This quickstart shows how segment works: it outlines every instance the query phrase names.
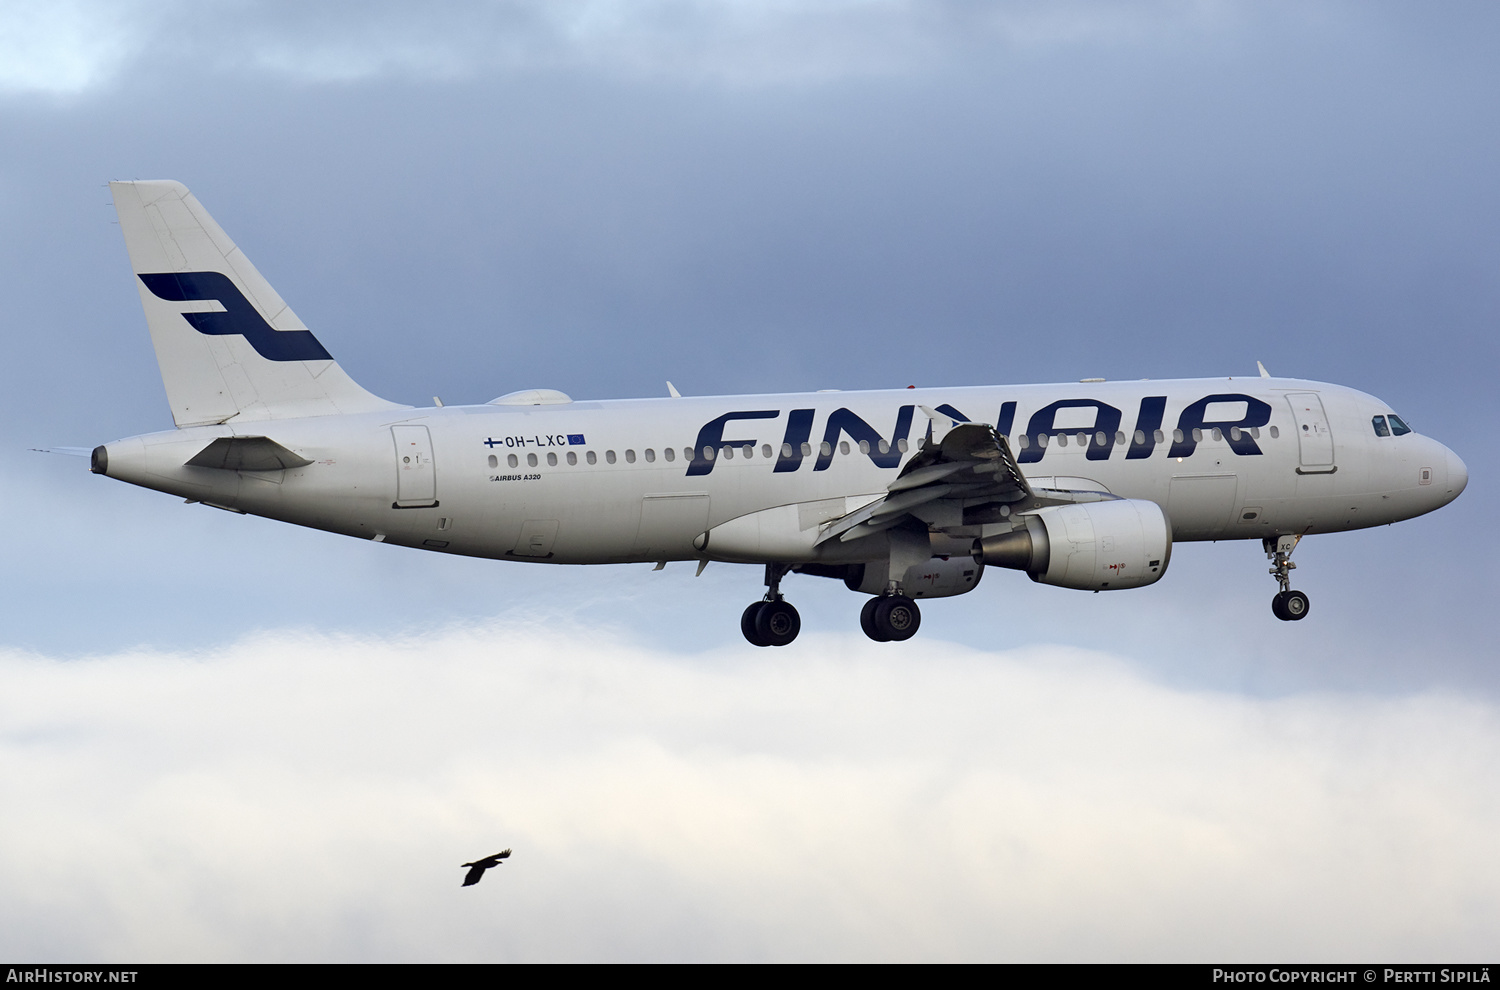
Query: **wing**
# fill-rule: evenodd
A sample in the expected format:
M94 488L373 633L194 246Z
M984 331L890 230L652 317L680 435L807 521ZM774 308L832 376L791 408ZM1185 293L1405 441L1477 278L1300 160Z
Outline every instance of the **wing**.
M820 544L834 540L850 541L897 526L914 517L927 525L930 518L945 518L951 522L930 527L945 530L1001 520L1044 506L1115 498L1110 493L1033 489L1021 471L1005 437L987 424L965 423L953 427L937 442L929 442L907 463L883 497L827 524L816 543Z
M502 860L508 858L512 855L512 850L508 848L490 858L497 860Z
M486 867L482 865L473 865L466 875L461 886L470 886L478 883L484 874Z
M818 539L819 544L836 539L849 541L894 527L921 508L935 502L953 500L964 506L992 503L1007 515L1052 502L1037 497L1021 472L1005 438L988 425L968 423L950 429L940 442L928 444L906 464L883 498L831 522Z

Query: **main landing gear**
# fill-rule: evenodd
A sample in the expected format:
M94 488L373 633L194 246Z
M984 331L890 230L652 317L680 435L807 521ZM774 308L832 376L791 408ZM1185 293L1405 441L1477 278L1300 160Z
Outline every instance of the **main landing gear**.
M1263 546L1268 558L1274 562L1269 571L1278 581L1281 590L1272 600L1272 612L1278 618L1285 621L1300 620L1306 616L1310 607L1308 596L1303 592L1290 589L1289 572L1297 566L1289 558L1302 537L1296 534L1263 539Z
M748 606L742 615L741 624L742 633L752 645L763 647L788 645L795 640L800 631L800 615L794 607L783 599L779 589L780 580L790 568L784 564L767 564L765 581L768 588L764 599Z
M862 629L868 637L877 642L904 641L912 637L918 630L921 619L920 610L914 601L900 594L888 594L868 600L861 612L860 620Z
M753 645L762 647L790 645L800 633L800 616L796 609L782 598L779 586L781 580L792 568L786 564L767 564L765 572L766 593L763 599L748 606L741 616L741 630L746 640ZM899 585L891 581L885 593L866 602L861 612L860 621L863 631L873 640L879 642L904 641L911 638L918 630L921 620L920 610L915 602L899 592Z

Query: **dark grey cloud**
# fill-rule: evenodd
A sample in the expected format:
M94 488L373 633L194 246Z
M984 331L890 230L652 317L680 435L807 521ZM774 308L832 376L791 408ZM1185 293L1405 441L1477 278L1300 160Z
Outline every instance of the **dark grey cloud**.
M1494 929L1493 515L1497 275L1497 16L1489 6L1355 3L592 3L399 4L71 4L0 14L0 283L6 302L0 384L0 626L0 787L23 812L0 819L0 946L15 958L469 959L476 944L500 958L1076 958L1083 944L1103 958L1471 957ZM1442 512L1387 529L1306 540L1296 555L1315 610L1305 623L1277 623L1258 545L1180 545L1164 582L1126 595L1079 595L991 572L974 595L927 604L922 638L897 651L851 638L858 602L835 581L789 579L807 631L774 657L741 644L734 620L760 587L756 568L530 568L372 545L215 511L89 476L80 460L24 452L37 444L87 445L171 425L104 181L121 177L183 179L359 382L396 400L466 402L539 385L590 397L660 394L668 377L690 394L1254 373L1255 365L1377 393L1469 462L1470 490ZM455 904L457 868L502 832L518 849L499 910L513 943L476 939L496 916ZM891 871L892 847L926 852Z
M396 2L298 4L280 0L202 5L173 0L138 0L115 3L68 0L41 10L16 9L3 15L5 68L0 73L0 90L71 93L100 89L135 71L217 70L310 82L353 82L381 78L471 81L514 70L597 71L620 77L719 82L737 86L798 86L832 79L916 72L977 51L1006 53L1080 44L1109 47L1223 32L1244 22L1248 10L1216 2L1139 2L1127 6L1094 0L975 3L965 0L788 0L772 3L714 0L441 0L418 9ZM1289 5L1271 16L1296 21L1306 16Z
M933 606L947 630L971 643L1057 641L1124 648L1163 677L1274 692L1310 685L1494 685L1487 633L1475 620L1497 592L1488 553L1497 287L1491 15L1478 6L1419 16L1401 5L855 5L657 6L631 20L609 5L484 7L482 30L463 32L461 11L404 33L404 8L376 8L346 36L373 61L357 72L315 74L317 45L339 41L327 14L238 5L179 23L157 6L138 8L141 37L101 81L49 93L13 90L0 101L0 221L9 313L2 430L14 449L41 443L88 444L170 425L103 183L112 176L184 179L360 382L399 401L481 401L518 387L551 386L589 397L660 394L668 377L689 393L1245 374L1261 359L1276 373L1340 382L1376 393L1469 461L1471 489L1442 513L1386 530L1309 540L1298 553L1317 612L1292 633L1265 614L1272 585L1253 545L1183 547L1162 586L1121 597L1071 595L994 575L975 596ZM80 475L78 463L16 454L3 498L28 567L10 577L11 642L58 649L105 648L117 639L199 643L243 629L326 622L337 628L399 627L403 595L419 600L414 623L471 617L533 590L599 603L609 622L665 613L687 642L735 636L733 620L758 583L751 569L715 568L699 583L702 621L676 614L635 571L552 571L414 555L213 514ZM426 30L461 54L481 38L540 30L565 40L647 36L700 60L564 58L528 41L529 60L457 57L444 73L374 56ZM859 26L841 37L860 59L825 57L817 31L798 53L825 71L711 72L723 51L780 53L809 21ZM853 600L810 579L799 593L833 629L851 625ZM267 37L306 55L304 71L252 55ZM284 561L306 554L345 578L320 584ZM206 601L245 601L226 618ZM907 39L894 55L867 38Z

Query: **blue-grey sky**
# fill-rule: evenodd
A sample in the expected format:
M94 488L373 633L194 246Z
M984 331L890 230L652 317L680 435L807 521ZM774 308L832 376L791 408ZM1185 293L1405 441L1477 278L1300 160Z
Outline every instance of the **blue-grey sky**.
M0 722L0 762L14 792L47 810L13 826L1 849L43 847L100 810L49 789L39 765L88 782L96 746L130 767L122 872L187 920L194 879L155 867L142 848L173 849L190 840L156 816L265 819L256 834L270 857L335 857L337 831L397 792L425 806L388 835L415 884L429 838L442 865L490 852L499 821L568 878L551 907L601 932L626 909L638 867L654 908L631 919L631 950L554 931L495 958L895 958L877 935L896 909L861 911L857 884L824 847L857 807L881 819L858 849L900 841L901 827L942 846L945 813L1018 847L1023 819L1043 832L1070 819L1070 797L1029 791L1051 729L986 731L1006 711L1071 725L1085 700L1119 679L1186 752L1199 746L1229 767L1169 770L1141 722L1085 704L1114 734L1099 749L1062 747L1089 824L1030 867L1078 876L1045 910L1007 901L995 851L955 854L911 883L925 883L912 958L1067 958L1071 943L985 938L986 918L1040 910L1041 925L1097 935L1095 959L1464 953L1481 941L1361 942L1331 924L1309 940L1225 903L1221 932L1171 936L1168 919L1189 916L1203 877L1238 876L1251 903L1295 872L1336 886L1359 874L1360 858L1396 855L1400 877L1348 891L1456 908L1451 932L1500 919L1499 864L1485 843L1449 842L1441 867L1424 872L1424 850L1499 825L1494 785L1472 753L1494 751L1500 691L1491 628L1496 460L1490 378L1500 356L1500 13L1485 3L636 3L212 4L80 1L0 12L0 279L7 299L0 439L10 449L0 504L9 565L0 576L0 667L32 694L12 696ZM759 593L759 570L556 568L418 554L213 511L88 475L82 460L26 453L28 446L92 444L172 426L105 183L114 177L185 181L346 369L375 393L400 401L471 403L524 387L559 387L576 397L1275 374L1353 385L1381 398L1464 458L1472 475L1458 502L1425 519L1303 542L1296 583L1313 597L1305 622L1277 623L1258 544L1182 545L1160 585L1112 596L1036 587L1021 576L991 572L973 594L925 608L921 646L872 654L856 629L857 600L835 582L792 578L787 591L804 614L805 639L773 658L744 645L738 612ZM124 902L66 926L72 909L42 893L76 867L49 855L11 855L26 882L0 896L0 954L27 958L467 958L447 936L395 943L359 934L401 930L401 907L349 920L363 888L336 885L297 919L251 875L200 864L223 893L222 912L157 934ZM750 846L651 842L596 901L580 865L601 863L631 829L584 826L677 808L704 837L745 815L795 813L800 788L849 792L822 808L824 832L811 811L786 856L814 888L750 895L726 864ZM1274 815L1205 845L1203 873L1161 873L1172 846L1133 842L1153 819L1197 821L1172 788L1234 791L1330 825L1378 807L1365 843L1332 872ZM512 673L539 708L565 709L583 691L587 744L510 724L485 736ZM1111 849L1124 866L1101 881L1111 892L1147 885L1163 919L1153 937L1144 922L1098 914L1080 863ZM385 777L330 740L371 740L395 724L443 769L429 778L416 764ZM969 681L1022 693L988 708L979 697L917 707L945 725L940 742L903 700ZM277 685L290 676L343 735L300 737ZM1125 776L1148 795L1122 806L1093 762L1101 750L1133 754ZM442 704L399 689L424 663L446 664L454 695ZM814 934L788 939L780 896L835 912ZM827 747L800 722L849 693L871 704L830 727ZM498 768L578 775L571 795L510 786ZM209 786L170 799L180 767L164 754L203 751L191 770ZM315 789L318 826L284 824L299 788ZM188 709L217 702L231 737L218 739ZM279 727L329 761L304 773ZM98 732L95 705L126 698L132 711ZM597 679L631 714L608 712L578 680ZM675 733L708 703L720 718L700 735ZM890 722L913 747L909 760L879 741ZM733 793L698 786L730 759ZM1228 828L1232 802L1200 811L1208 829ZM1414 931L1398 909L1364 931ZM1206 711L1244 728L1200 735ZM1285 729L1326 715L1331 735ZM666 699L622 687L636 671ZM627 801L610 774L649 785ZM278 926L302 926L294 948L276 942ZM1350 740L1407 740L1410 753ZM1427 801L1436 819L1391 810ZM488 685L466 697L459 670Z

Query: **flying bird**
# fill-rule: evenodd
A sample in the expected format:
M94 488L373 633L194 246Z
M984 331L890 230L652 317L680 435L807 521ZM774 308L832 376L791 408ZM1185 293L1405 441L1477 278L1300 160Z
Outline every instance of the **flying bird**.
M501 861L511 856L512 850L508 848L501 852L479 860L461 865L470 868L461 886L470 886L478 883L486 870L499 865L503 865Z

